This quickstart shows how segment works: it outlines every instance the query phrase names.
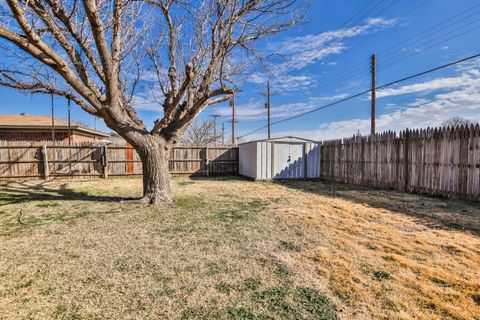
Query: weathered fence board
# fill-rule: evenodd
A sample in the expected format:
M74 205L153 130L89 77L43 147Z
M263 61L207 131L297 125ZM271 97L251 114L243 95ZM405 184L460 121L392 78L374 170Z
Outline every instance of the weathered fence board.
M349 139L326 141L322 143L321 162L321 177L325 180L379 188L439 195L454 198L480 201L480 129L478 124L466 127L417 130L405 130L398 135L394 132L387 132L365 137L357 136Z
M137 152L129 145L112 144L107 146L82 143L69 145L61 142L42 144L25 141L0 141L0 178L36 178L70 176L95 176L100 177L138 175L142 175L142 164ZM169 166L171 174L207 175L238 174L238 148L233 146L177 146L172 149ZM46 145L46 156L41 152Z
M398 134L390 131L371 136L358 136L346 139L321 142L321 178L325 180L371 187L440 195L452 198L480 201L480 126L472 126L467 127L418 130L405 130ZM46 159L42 152L43 144L28 142L18 142L0 141L0 178L33 178L71 176L95 176L99 177L137 175L142 174L142 165L138 155L131 146L114 144L108 146L87 144L50 143L46 144ZM172 174L207 175L238 174L238 148L234 146L211 146L176 146L171 152L169 168Z

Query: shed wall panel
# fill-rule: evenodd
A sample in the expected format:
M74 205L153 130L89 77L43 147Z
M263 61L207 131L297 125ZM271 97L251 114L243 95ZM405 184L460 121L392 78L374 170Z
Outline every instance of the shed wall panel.
M271 147L272 143L267 141L261 141L256 143L257 145L257 179L271 179Z
M239 172L241 175L255 179L258 179L257 174L257 142L250 142L252 143L241 144L239 147Z

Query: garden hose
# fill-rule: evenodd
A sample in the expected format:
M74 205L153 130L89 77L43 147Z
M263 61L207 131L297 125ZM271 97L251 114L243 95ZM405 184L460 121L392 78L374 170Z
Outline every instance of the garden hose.
M28 222L23 219L25 206L20 210L20 214L18 218L18 222L22 225L27 226L35 226L44 225L52 222L54 220L52 219L48 219L43 221L35 222Z

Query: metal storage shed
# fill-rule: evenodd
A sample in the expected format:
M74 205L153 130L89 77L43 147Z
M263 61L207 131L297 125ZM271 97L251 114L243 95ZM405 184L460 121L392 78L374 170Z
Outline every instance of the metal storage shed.
M280 180L289 179L320 178L320 160L321 144L314 141L290 136L277 138L253 141L245 143L239 144L239 173L244 176L252 178L256 180L265 180L276 179Z

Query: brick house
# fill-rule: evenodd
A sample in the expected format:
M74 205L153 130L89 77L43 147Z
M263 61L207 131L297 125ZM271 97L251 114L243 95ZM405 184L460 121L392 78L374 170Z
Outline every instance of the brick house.
M21 114L19 115L0 115L0 140L19 141L52 141L52 118L49 116L44 116ZM87 128L76 123L72 122L69 130L68 122L62 119L54 118L54 132L56 141L68 141L70 136L72 142L85 142L100 141L109 138L109 134L99 131Z

